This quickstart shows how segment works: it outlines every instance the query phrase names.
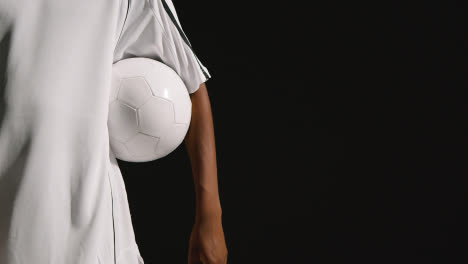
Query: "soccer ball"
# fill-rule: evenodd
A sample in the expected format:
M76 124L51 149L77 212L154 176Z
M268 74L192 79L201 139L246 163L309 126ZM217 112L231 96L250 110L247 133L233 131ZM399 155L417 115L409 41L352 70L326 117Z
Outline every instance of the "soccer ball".
M155 160L168 155L181 144L188 130L191 118L191 109L192 105L188 91L184 83L178 74L165 64L149 58L136 57L121 60L113 64L109 110L108 124L110 147L118 159L133 162L143 162Z

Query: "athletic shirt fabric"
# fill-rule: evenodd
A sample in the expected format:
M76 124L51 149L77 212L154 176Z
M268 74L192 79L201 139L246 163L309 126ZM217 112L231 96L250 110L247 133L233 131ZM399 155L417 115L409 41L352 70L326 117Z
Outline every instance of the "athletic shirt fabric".
M175 70L181 77L190 93L196 92L200 84L212 77L196 57L182 30L172 0L0 0L0 264L144 264L135 239L124 182L115 157L109 146L107 123L112 64L125 58L144 57L161 61Z

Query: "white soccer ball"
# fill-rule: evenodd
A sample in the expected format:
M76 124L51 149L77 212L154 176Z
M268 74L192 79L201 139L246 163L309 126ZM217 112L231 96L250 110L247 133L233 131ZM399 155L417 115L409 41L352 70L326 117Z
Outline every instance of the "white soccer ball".
M155 160L169 154L181 144L188 130L191 118L191 100L185 85L180 77L173 69L162 63L148 58L137 57L118 61L113 66L108 122L110 146L116 157L121 160L135 162L143 162Z

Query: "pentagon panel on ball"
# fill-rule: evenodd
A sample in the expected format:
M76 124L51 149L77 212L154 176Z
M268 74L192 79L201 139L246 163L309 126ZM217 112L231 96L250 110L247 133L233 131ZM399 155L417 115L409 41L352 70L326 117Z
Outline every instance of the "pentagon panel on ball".
M191 100L185 84L176 72L166 65L153 59L138 57L120 60L113 65L109 110L108 124L110 144L111 149L118 159L134 162L142 162L155 160L169 154L181 144L189 128L191 117Z

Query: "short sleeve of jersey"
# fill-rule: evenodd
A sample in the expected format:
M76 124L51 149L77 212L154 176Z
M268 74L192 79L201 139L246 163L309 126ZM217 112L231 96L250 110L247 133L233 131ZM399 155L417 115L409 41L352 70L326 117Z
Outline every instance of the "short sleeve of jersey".
M127 11L121 31L115 48L113 62L132 57L144 57L157 60L167 65L177 72L185 84L189 93L195 92L201 84L211 78L211 76L207 69L199 60L193 50L192 46L184 32L180 23L174 6L171 0L129 0Z

